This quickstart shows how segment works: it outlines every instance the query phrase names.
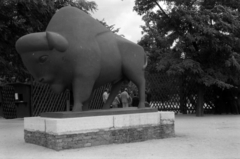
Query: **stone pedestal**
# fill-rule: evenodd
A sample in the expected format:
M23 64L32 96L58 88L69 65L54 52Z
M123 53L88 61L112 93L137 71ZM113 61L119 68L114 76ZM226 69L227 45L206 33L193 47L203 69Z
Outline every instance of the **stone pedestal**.
M65 149L80 148L99 145L125 143L136 142L148 140L153 139L157 139L169 137L173 137L175 133L174 132L174 113L172 112L143 111L134 113L131 109L132 113L124 114L119 113L120 109L115 111L118 113L106 113L105 115L97 116L92 116L84 115L79 117L75 114L72 118L68 113L64 115L58 115L62 113L54 114L56 115L43 114L44 117L30 117L24 118L24 136L25 142L34 144L57 150L57 151Z

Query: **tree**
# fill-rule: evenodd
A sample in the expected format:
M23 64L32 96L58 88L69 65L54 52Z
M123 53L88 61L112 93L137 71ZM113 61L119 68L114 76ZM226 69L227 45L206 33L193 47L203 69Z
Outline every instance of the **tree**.
M13 79L23 82L25 79L30 77L29 73L25 68L22 62L20 57L15 49L15 43L17 39L24 35L34 32L41 32L45 30L51 18L57 10L65 6L73 6L78 8L89 14L97 9L97 5L94 1L80 0L58 0L54 1L48 0L10 0L0 0L0 36L1 34L0 43L0 70L1 68L0 80L4 83L9 82ZM100 21L101 23L115 33L117 33L119 29L114 29L114 25L107 25L107 23L103 21Z
M146 25L142 27L144 35L139 42L150 54L149 57L153 62L150 68L155 71L165 71L169 74L179 75L188 75L198 83L199 89L198 107L197 114L201 116L203 111L203 103L204 87L216 86L224 89L228 89L239 86L240 64L240 51L239 47L240 41L240 2L237 0L231 0L227 1L223 0L136 0L134 10L138 12L138 14L142 15ZM165 2L166 9L163 8L162 2Z

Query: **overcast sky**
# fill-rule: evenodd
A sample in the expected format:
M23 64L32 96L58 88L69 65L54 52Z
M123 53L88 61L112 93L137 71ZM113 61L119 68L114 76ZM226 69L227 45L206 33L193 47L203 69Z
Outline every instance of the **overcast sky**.
M142 36L141 34L142 28L141 30L140 25L144 25L144 22L142 21L142 17L138 15L134 10L133 12L134 2L136 0L92 0L95 1L98 6L98 10L92 14L93 17L98 19L100 20L104 19L107 23L108 25L112 25L115 24L115 28L120 28L120 29L119 33L124 35L126 39L136 43L140 40Z

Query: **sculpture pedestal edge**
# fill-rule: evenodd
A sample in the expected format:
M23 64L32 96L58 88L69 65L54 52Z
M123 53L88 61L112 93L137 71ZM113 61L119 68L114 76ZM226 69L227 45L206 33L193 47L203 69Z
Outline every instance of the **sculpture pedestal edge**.
M59 151L60 150L86 147L110 144L115 144L137 142L153 139L158 139L170 137L175 137L175 132L174 125L175 119L174 112L148 112L150 113L127 114L116 115L98 116L85 117L77 118L62 118L58 119L54 118L38 117L32 117L24 118L24 138L26 143L30 143L42 146Z

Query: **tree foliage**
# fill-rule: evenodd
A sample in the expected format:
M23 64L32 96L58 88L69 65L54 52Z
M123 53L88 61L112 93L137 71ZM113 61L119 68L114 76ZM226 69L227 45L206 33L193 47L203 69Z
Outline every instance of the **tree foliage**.
M199 84L203 84L207 86L216 85L223 88L229 88L240 84L239 78L240 72L240 17L240 1L236 0L160 0L136 0L134 9L138 14L143 15L143 19L145 22L145 26L142 26L143 32L143 37L139 42L145 49L148 52L151 63L148 69L151 71L165 71L169 74L186 74L196 80Z

